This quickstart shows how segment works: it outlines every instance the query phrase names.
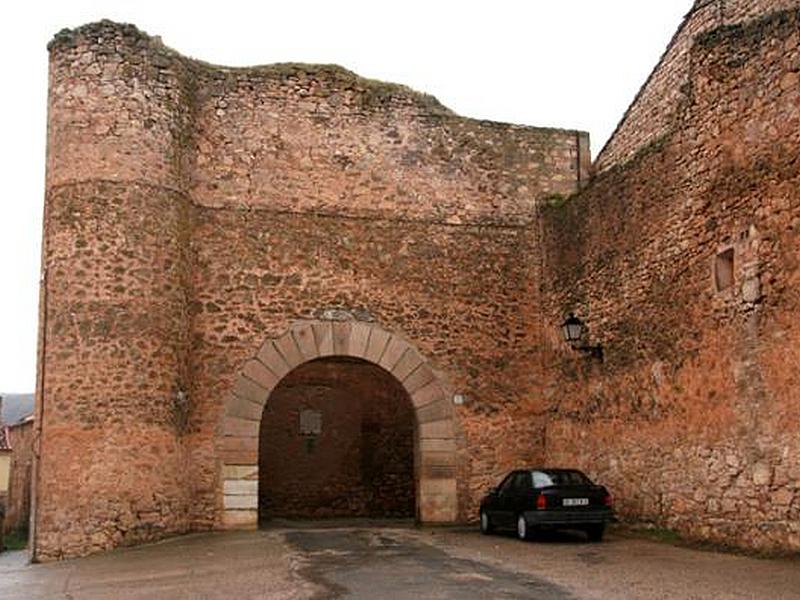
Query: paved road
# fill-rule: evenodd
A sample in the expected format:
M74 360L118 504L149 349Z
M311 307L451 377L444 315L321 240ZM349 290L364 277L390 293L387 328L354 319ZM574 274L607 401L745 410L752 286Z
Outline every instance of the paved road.
M561 535L526 544L506 536L482 536L471 529L419 529L399 524L379 527L351 523L276 526L263 531L188 535L143 547L124 549L84 559L28 566L22 553L0 554L0 599L50 600L137 599L243 599L412 598L416 600L458 598L617 599L800 599L800 560L763 560L680 548L648 541L611 536L603 544L588 544L579 536Z
M319 592L319 598L386 599L451 599L484 598L504 599L525 598L548 600L572 598L571 594L540 577L508 571L497 564L491 565L467 558L455 557L422 539L416 531L392 531L376 529L344 529L338 530L290 531L285 537L292 547L299 550L303 563L299 573L322 588Z

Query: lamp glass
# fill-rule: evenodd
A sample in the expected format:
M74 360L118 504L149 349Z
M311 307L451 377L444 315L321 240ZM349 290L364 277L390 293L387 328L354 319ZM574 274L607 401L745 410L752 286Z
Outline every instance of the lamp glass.
M578 342L582 337L584 329L583 323L578 318L571 314L567 320L563 323L562 328L565 341L572 343Z

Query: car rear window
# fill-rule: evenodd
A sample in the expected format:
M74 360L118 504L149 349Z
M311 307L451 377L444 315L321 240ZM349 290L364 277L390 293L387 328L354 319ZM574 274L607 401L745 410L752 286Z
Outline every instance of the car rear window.
M535 488L541 488L553 486L564 486L587 485L591 484L590 480L580 471L568 470L562 471L550 471L546 472L540 471L536 471L532 472L533 483Z

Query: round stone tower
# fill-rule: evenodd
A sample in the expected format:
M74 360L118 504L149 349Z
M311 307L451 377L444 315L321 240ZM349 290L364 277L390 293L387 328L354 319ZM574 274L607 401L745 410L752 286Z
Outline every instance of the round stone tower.
M189 205L186 193L191 125L191 81L183 60L132 26L103 22L59 33L50 44L50 70L41 344L39 421L41 429L33 542L34 560L81 554L152 538L186 530L185 471L180 439L187 422Z

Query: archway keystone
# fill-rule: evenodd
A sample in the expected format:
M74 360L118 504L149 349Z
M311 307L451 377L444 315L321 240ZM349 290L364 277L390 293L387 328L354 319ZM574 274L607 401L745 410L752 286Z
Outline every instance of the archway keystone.
M223 426L221 447L223 488L224 526L231 528L257 527L258 493L259 429L264 408L272 391L290 371L308 361L331 356L344 356L362 359L382 367L399 381L411 399L416 420L415 463L417 514L421 522L438 523L453 522L457 519L456 466L456 452L454 415L446 385L414 347L402 338L372 323L345 321L303 321L295 324L281 336L266 340L253 358L247 361L238 374L227 402Z

